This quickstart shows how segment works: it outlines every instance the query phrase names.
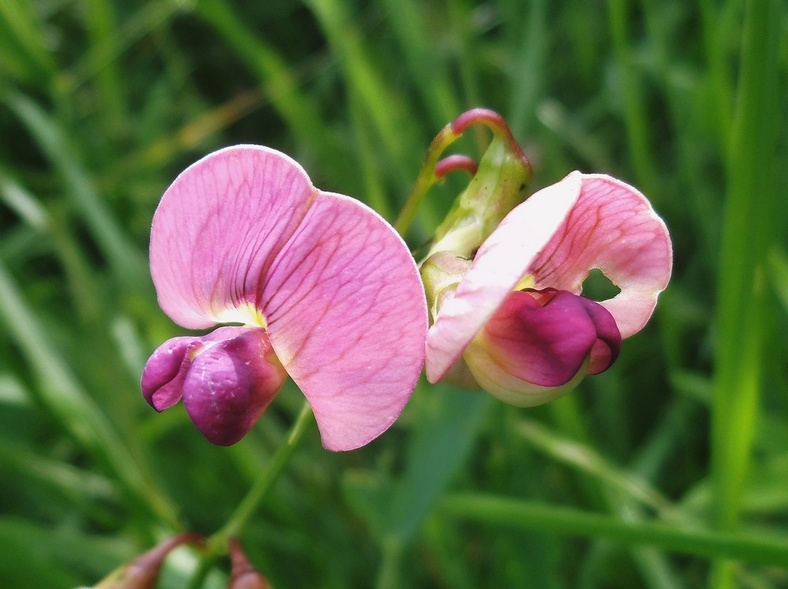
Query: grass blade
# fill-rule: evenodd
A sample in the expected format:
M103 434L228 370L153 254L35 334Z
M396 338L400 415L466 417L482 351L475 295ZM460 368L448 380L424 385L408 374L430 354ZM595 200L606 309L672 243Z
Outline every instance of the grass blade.
M779 119L775 81L778 77L779 3L775 0L748 0L743 34L740 77L729 154L729 183L719 269L716 352L712 422L712 472L714 479L719 529L728 531L736 529L756 430L763 378L763 356L764 338L772 310L766 279L769 252L775 236L777 218L782 218L775 180L776 123ZM716 572L714 586L720 589L733 587L732 568L721 563Z

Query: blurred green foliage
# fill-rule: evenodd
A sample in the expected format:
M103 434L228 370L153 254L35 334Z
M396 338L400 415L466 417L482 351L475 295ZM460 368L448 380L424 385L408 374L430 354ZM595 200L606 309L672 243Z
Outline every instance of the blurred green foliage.
M358 197L392 220L403 203L433 135L464 110L483 105L504 114L535 165L534 190L576 170L610 173L642 188L671 228L675 249L674 278L648 328L626 343L618 364L558 402L528 411L500 405L483 394L421 385L395 427L365 449L345 454L327 453L312 430L241 537L250 559L278 587L578 587L583 588L786 587L788 570L778 559L788 553L788 256L785 229L788 170L788 9L776 0L633 1L463 0L268 0L169 0L127 3L113 0L5 0L0 6L0 587L31 589L87 585L182 528L210 534L224 523L280 443L302 401L289 384L245 441L229 449L210 446L178 408L158 415L144 403L137 385L147 355L166 338L183 333L159 311L145 262L150 220L161 193L183 167L219 146L262 142L298 158L319 187ZM458 187L450 181L434 191L407 238L417 248L445 214ZM167 561L161 588L187 588L200 555L183 549ZM515 499L521 507L508 523L483 508L492 495ZM478 156L488 139L483 131L465 140L463 150ZM224 587L227 564L221 561L204 586ZM648 538L653 522L666 525L669 533ZM574 516L579 510L604 516L600 521Z

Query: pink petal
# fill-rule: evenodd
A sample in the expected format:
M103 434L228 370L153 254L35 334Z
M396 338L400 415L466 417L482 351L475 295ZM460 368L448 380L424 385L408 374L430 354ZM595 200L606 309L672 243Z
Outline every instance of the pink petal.
M286 379L286 373L274 355L265 330L258 328L220 328L229 338L204 347L193 359L183 380L182 390L185 408L197 428L212 443L220 445L231 445L243 438L272 400Z
M611 326L614 331L612 342L605 332L601 341L614 351L607 356L613 360L621 343L614 322L607 312L597 304L565 291L551 292L539 302L530 292L515 291L509 295L502 305L475 338L475 346L466 350L465 357L475 377L479 379L478 370L487 368L474 361L472 357L477 345L485 347L489 358L503 371L521 380L544 387L556 387L568 383L587 362L598 339L597 321L602 314L602 329Z
M187 356L190 347L200 343L199 338L183 336L169 339L158 347L151 356L144 368L141 380L141 388L145 399L153 408L160 412L175 405L182 397L182 383L190 363Z
M302 168L290 158L273 150L255 146L240 146L213 153L184 171L166 192L154 218L151 240L151 268L161 306L173 320L186 327L199 328L222 322L238 322L266 327L278 356L311 402L326 448L341 450L361 446L383 432L397 418L415 386L423 361L423 343L426 331L426 301L415 263L400 236L372 210L348 197L316 191ZM151 370L151 382L173 378L162 396L170 404L186 366L181 366L173 377L175 361L159 358L160 367ZM190 401L186 391L194 386L194 399L205 397L204 387L182 382L187 409L195 422L208 422L202 403ZM228 360L219 349L201 353L193 362L211 363L210 369L218 374L230 374Z
M422 367L427 323L425 294L415 263L402 239L378 214L356 200L337 194L319 193L300 226L271 269L264 290L264 312L268 320L271 342L281 362L309 400L316 418L324 446L331 450L348 450L364 445L385 431L400 414L417 382Z
M547 246L530 266L529 271L536 276L536 288L553 288L579 293L583 282L592 268L598 268L621 290L616 296L600 303L614 316L622 337L626 338L641 330L652 314L659 294L668 285L672 264L672 248L666 225L654 212L648 200L637 189L606 175L586 175L575 172L569 176L581 180L580 196L563 224Z
M244 145L223 149L206 156L182 172L165 193L153 218L150 251L152 275L162 309L177 323L186 328L203 328L222 322L257 323L252 310L273 260L296 230L316 192L301 166L286 155L265 147Z
M580 177L571 175L557 183L540 190L510 212L479 249L470 268L451 298L447 298L427 336L426 369L428 380L433 383L442 379L476 334L514 289L536 257L550 240L578 198L580 190Z
M588 371L588 375L594 375L605 371L614 363L620 353L622 338L616 322L611 313L600 304L583 297L577 297L583 305L596 330L597 338L592 349Z
M620 351L621 338L612 316L598 304L568 292L548 290L539 292L529 291L513 291L490 320L477 335L465 351L463 358L479 386L505 402L518 406L533 406L552 400L572 390L586 374L600 372L610 366Z

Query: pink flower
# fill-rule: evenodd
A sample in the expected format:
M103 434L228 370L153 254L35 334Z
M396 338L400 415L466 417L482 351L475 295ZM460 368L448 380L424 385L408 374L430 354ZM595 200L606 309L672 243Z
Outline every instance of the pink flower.
M460 384L477 385L504 401L521 407L547 402L571 390L586 375L605 371L618 356L621 341L643 328L655 308L658 294L667 286L672 266L672 247L666 227L640 191L609 176L573 173L559 182L540 191L512 210L479 248L471 262L445 251L434 253L422 267L434 321L428 332L426 366L428 380L434 383L446 377ZM598 303L581 296L583 280L596 267L621 290L615 297Z
M317 190L299 164L287 156L267 147L244 145L218 150L187 168L166 191L153 218L150 249L151 271L162 310L175 322L188 329L203 329L229 323L204 336L172 338L156 350L146 365L141 382L145 399L159 412L183 399L187 413L200 431L215 444L232 445L246 434L290 375L311 404L325 448L345 451L365 445L386 430L399 416L417 382L423 362L427 322L423 288L414 260L402 239L376 212L350 197Z

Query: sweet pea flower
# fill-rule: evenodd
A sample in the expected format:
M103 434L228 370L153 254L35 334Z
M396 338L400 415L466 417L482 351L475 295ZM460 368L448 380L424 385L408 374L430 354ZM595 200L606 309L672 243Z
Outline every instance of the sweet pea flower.
M559 182L537 192L509 212L470 258L447 251L434 251L422 267L433 319L427 338L426 373L432 383L445 379L467 386L479 386L510 405L529 406L547 402L573 389L585 375L604 372L617 358L622 340L643 329L654 309L660 292L667 286L672 266L672 248L667 229L646 198L635 188L606 175L574 172ZM598 269L621 291L607 301L595 302L582 296L582 285L592 269Z
M164 194L153 218L150 247L151 272L161 308L176 323L191 330L219 327L206 335L176 337L164 343L153 353L144 370L141 385L145 399L159 412L183 400L187 413L201 433L214 444L231 445L242 438L262 414L289 375L309 400L325 447L332 451L349 450L365 445L386 430L400 414L414 388L423 365L427 321L424 292L416 264L403 240L375 211L351 197L315 189L301 165L282 153L262 146L242 145L222 149L201 159L182 172Z

